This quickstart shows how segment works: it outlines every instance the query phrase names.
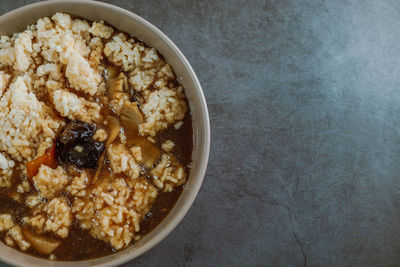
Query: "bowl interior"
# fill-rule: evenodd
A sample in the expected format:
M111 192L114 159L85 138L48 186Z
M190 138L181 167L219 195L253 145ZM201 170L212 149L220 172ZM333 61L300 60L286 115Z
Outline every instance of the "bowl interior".
M43 264L53 266L75 266L100 265L104 266L121 264L140 255L150 249L168 235L181 220L190 207L196 196L201 185L205 172L208 159L210 136L208 112L204 97L198 80L187 60L175 45L160 31L148 22L136 15L118 7L103 3L92 1L72 1L51 1L41 2L23 7L10 12L0 17L0 35L8 35L21 31L41 17L50 16L57 12L66 12L90 20L96 21L103 20L119 30L132 34L160 52L175 71L185 89L192 115L194 140L192 157L193 161L191 173L183 191L175 206L159 226L134 245L113 255L91 260L78 262L52 262L27 255L0 243L0 260L16 265L43 266Z

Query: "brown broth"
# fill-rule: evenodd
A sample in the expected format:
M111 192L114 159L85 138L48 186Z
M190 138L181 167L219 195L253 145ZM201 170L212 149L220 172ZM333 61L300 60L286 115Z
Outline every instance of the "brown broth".
M168 214L175 204L183 190L183 186L179 186L169 193L162 193L158 196L153 205L151 210L145 216L141 224L141 229L138 235L144 235L150 232L161 223L161 222Z
M75 219L72 226L70 229L68 236L54 252L57 260L72 261L76 261L102 257L111 254L116 251L107 243L103 241L93 238L86 230L82 230L79 226L79 222Z

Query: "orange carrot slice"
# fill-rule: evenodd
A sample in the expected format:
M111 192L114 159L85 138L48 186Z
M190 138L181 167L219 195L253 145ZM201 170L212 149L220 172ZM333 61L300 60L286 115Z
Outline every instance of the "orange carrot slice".
M44 155L26 163L27 170L28 176L29 178L33 178L38 172L41 165L43 164L48 166L52 168L56 168L58 166L58 162L56 156L56 147L55 143L52 147L47 150L46 151Z

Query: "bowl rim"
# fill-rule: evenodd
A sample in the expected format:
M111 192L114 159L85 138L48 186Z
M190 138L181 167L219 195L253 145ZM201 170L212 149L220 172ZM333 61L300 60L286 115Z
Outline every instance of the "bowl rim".
M173 41L154 25L140 16L123 8L107 3L90 0L47 0L26 5L16 8L0 16L0 20L6 20L27 9L45 7L49 5L66 4L89 4L95 7L101 7L113 10L128 16L132 19L137 21L145 26L147 30L153 31L157 35L171 48L182 63L186 69L190 77L193 82L195 91L200 103L200 107L199 111L202 115L204 128L202 131L204 135L204 139L198 149L202 150L201 158L197 159L200 163L198 169L200 170L196 174L196 181L190 187L191 192L184 203L176 213L172 220L155 236L136 250L134 250L129 254L118 257L110 257L117 254L112 254L104 257L91 259L82 261L51 261L46 259L40 258L44 262L55 264L60 263L89 263L94 260L111 258L108 260L99 264L96 263L96 266L110 266L119 265L138 257L151 249L167 237L182 220L189 210L193 203L198 193L203 182L209 157L210 147L210 125L208 109L202 88L198 79L193 69L187 59ZM18 264L18 259L14 261L0 254L0 260L9 264L15 265ZM22 253L27 256L31 256L24 253Z

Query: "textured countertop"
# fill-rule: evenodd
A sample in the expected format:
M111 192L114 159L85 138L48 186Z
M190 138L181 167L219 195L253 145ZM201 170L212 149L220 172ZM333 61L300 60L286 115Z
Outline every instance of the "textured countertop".
M205 180L197 199L185 218L171 234L155 248L125 266L379 266L394 266L400 264L400 72L400 2L392 0L366 1L357 0L319 1L279 0L255 1L122 1L109 1L138 14L157 26L173 40L190 61L200 80L207 100L211 119L212 141L209 164ZM1 2L0 14L33 1L14 0Z

